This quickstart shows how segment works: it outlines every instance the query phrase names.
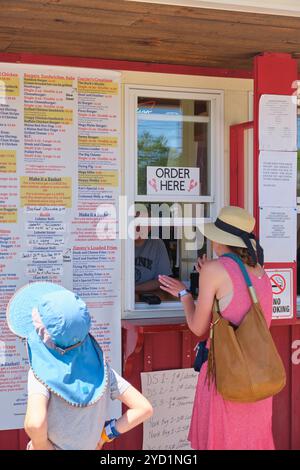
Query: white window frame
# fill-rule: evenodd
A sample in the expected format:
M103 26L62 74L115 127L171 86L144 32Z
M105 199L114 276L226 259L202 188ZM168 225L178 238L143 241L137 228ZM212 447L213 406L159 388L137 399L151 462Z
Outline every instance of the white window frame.
M129 207L135 202L186 202L209 203L211 207L211 217L207 221L214 219L224 203L225 176L224 171L224 92L219 90L135 85L125 85L125 100L124 105L125 113L124 117L125 123L124 133L125 139L124 157L125 155L124 170L125 181L124 188ZM138 96L146 97L180 99L188 99L210 101L211 139L211 155L215 157L211 161L211 180L210 188L211 194L207 196L159 196L137 195L137 112L136 114ZM139 304L138 308L135 302L134 283L135 276L134 255L134 241L129 238L123 241L124 264L123 269L123 290L124 294L123 317L127 319L142 318L151 318L182 317L184 313L180 302L163 302L159 305Z

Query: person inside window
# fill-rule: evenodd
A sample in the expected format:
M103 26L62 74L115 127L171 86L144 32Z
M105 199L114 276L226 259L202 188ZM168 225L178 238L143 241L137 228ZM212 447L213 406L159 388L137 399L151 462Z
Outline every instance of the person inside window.
M170 261L166 247L162 239L154 239L148 238L150 231L150 226L143 225L143 230L139 224L136 228L135 251L135 290L137 294L148 293L159 290L159 286L158 275L166 275L170 276L172 272ZM142 214L138 212L135 216L144 217L148 217L148 214Z

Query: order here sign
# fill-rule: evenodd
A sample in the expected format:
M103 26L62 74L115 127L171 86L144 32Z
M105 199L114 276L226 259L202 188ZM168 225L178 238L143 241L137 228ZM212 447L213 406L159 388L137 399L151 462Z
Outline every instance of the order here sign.
M172 193L174 195L199 195L200 191L200 173L199 168L189 167L163 167L147 166L147 195L168 195Z

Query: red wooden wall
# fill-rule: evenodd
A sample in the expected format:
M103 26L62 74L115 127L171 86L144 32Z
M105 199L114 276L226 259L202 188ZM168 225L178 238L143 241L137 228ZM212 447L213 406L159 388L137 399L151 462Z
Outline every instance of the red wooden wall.
M153 319L152 324L136 325L134 322L123 326L124 377L140 390L140 372L173 369L192 366L194 355L193 348L197 339L189 332L187 326L181 322L170 324L156 324ZM272 326L272 333L281 356L284 362L287 373L287 385L281 393L274 398L273 413L273 431L276 448L282 450L296 449L300 451L300 350L299 354L299 365L292 363L291 359L293 342L300 339L300 325L290 325L286 326ZM0 431L0 449L25 449L27 440L24 431ZM119 450L136 450L142 448L142 427L140 426L123 436L115 442L115 448Z
M192 366L194 356L193 347L196 340L182 321L172 319L165 323L161 321L151 321L123 322L123 376L135 386L140 389L140 373L145 371L173 369ZM273 432L277 449L300 449L300 365L292 363L291 358L293 341L300 340L300 321L295 321L291 323L275 324L272 328L272 333L280 353L284 361L287 373L287 387L274 399L273 416ZM90 59L38 56L19 54L14 56L2 54L0 60L5 62L15 62L78 66L135 70L146 71L154 71L164 73L180 73L180 67L175 70L165 65L155 64L155 70L147 64L134 64L103 61ZM9 431L0 431L0 449L26 449L27 438L23 430L13 430ZM115 442L115 449L140 449L142 444L142 426L133 430ZM182 68L181 73L199 75L239 76L231 73L216 69L207 74L207 70L194 67L188 69ZM243 197L241 190L233 180L231 184L231 193ZM257 179L253 183L257 190ZM280 75L284 75L284 66ZM240 167L239 173L243 173Z

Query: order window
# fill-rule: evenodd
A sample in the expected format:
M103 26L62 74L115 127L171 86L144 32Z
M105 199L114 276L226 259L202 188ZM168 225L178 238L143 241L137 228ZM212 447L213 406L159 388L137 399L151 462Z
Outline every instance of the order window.
M197 257L209 253L209 249L197 227L200 220L209 221L214 215L222 197L222 162L220 158L222 147L222 97L220 93L213 94L187 90L151 89L127 86L126 95L125 138L126 142L125 159L125 192L128 199L128 221L132 229L126 241L125 279L126 313L141 316L167 316L182 313L181 303L174 297L160 289L158 279L159 273L181 279L197 298L198 292L198 275L195 268Z

